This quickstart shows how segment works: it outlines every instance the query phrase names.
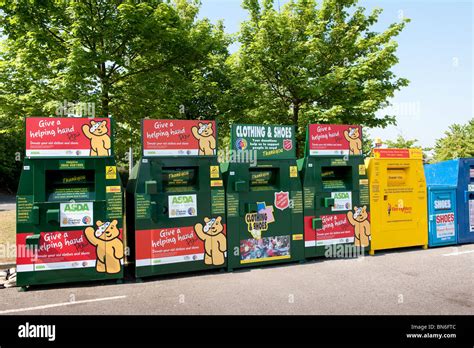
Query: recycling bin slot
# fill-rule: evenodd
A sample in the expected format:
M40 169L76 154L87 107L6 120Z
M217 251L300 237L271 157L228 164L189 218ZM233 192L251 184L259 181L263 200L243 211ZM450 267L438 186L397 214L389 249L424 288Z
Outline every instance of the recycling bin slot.
M26 247L36 247L39 245L40 241L40 235L38 234L33 234L35 235L31 235L27 237L26 238L26 244L25 242Z
M321 174L322 186L324 191L343 190L352 190L352 167L346 166L337 166L331 167L323 166L321 169Z
M39 225L40 223L40 208L37 206L33 206L32 211L32 224L35 225Z
M157 182L155 181L146 181L145 184L145 193L148 194L156 194L157 192Z
M234 183L235 191L238 192L243 192L248 191L248 183L245 181L239 180Z
M60 202L92 200L95 198L95 172L92 170L70 170L66 171L58 170L47 170L45 173L45 182L47 201L50 202Z
M334 198L326 198L328 197L324 198L324 206L327 208L332 207L335 205L335 201Z
M257 204L255 203L245 203L245 213L256 212L257 210Z
M59 219L60 211L59 209L47 209L46 215L48 224L49 223L59 223Z
M277 178L279 174L279 168L273 168L269 169L265 168L250 168L249 172L250 174L250 189L258 188L259 189L263 187L272 187L276 186Z
M193 191L198 189L197 184L197 179L199 176L198 168L162 168L162 178L163 188L165 192L175 189L176 188L180 188L184 190Z
M387 168L387 185L388 187L397 186L402 186L406 185L406 180L407 176L409 176L408 172L409 168Z
M322 219L320 218L313 218L312 221L312 228L316 230L317 229L322 229Z

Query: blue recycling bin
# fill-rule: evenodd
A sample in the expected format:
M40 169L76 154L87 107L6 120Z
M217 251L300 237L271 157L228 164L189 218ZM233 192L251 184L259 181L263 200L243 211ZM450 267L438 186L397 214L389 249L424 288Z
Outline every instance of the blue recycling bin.
M425 175L428 188L432 187L441 186L456 187L456 202L455 217L457 224L457 243L461 244L470 243L474 243L474 158L463 158L425 165Z
M456 207L456 196L457 186L435 185L428 185L428 236L428 243L429 247L448 245L457 243L458 233L458 229Z

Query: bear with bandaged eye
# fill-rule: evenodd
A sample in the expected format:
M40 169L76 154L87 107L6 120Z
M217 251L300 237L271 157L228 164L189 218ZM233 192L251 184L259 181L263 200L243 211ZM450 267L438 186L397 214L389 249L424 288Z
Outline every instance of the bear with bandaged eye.
M351 210L347 214L348 222L354 227L355 237L355 246L368 247L370 242L371 234L371 230L370 223L368 219L367 207L363 206L362 208L354 207L354 214Z
M110 136L108 134L107 121L105 120L98 122L92 120L90 126L86 124L82 126L82 130L84 134L90 141L90 156L110 156L111 142Z
M98 221L96 222L97 228L87 227L84 232L85 236L89 243L96 247L96 271L101 273L115 274L121 272L121 260L124 256L124 248L122 240L118 237L120 236L120 231L117 227L117 220L113 220L112 222L104 222Z
M200 240L204 242L205 251L204 260L206 265L212 265L217 266L225 264L225 253L227 248L226 237L224 233L224 227L221 222L223 218L219 217L211 219L207 217L204 218L205 225L198 223L194 226L194 230Z
M344 135L345 139L349 142L350 152L351 155L358 155L362 153L362 144L360 132L358 127L354 127L344 131Z
M216 138L215 140L214 132L212 127L212 123L204 124L206 123L198 123L199 127L192 127L191 131L194 137L198 140L199 144L199 156L206 155L204 156L211 155L215 155L216 145Z

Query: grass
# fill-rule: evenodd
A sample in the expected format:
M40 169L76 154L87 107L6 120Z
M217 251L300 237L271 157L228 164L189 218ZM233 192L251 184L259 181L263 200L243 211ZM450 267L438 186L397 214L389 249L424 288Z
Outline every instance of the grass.
M8 251L16 242L16 210L11 211L0 211L0 263L13 262L15 261L15 257L11 257L7 258L3 251Z

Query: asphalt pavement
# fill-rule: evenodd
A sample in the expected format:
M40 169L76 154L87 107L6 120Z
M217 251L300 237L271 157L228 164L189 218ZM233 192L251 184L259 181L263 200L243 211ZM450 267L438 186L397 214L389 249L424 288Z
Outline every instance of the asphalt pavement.
M16 196L14 195L9 195L1 194L0 192L0 211L6 211L15 210L16 204Z
M231 273L221 272L206 272L151 278L139 283L127 281L123 284L108 283L103 284L58 285L31 289L25 292L19 292L18 288L0 289L0 314L61 314L70 315L93 314L250 314L437 314L474 314L474 244L456 247L452 246L425 250L415 248L376 252L376 256L367 256L357 259L314 260L309 262L239 270Z

